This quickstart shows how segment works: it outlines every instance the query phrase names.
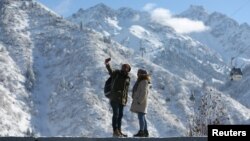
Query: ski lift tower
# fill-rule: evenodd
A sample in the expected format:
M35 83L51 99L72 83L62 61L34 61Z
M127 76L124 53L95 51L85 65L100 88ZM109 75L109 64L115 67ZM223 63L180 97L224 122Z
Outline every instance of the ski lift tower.
M141 52L142 59L144 57L144 53L146 53L146 49L142 44L142 40L140 40L140 48L139 49Z

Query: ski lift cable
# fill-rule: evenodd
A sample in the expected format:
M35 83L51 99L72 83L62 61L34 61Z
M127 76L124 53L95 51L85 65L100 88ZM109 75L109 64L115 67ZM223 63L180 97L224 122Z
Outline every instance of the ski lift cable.
M233 60L237 59L242 53L243 55L243 52L240 53L240 51L238 54L232 57L231 58L231 66L232 68L232 64ZM250 0L249 1L250 3Z
M234 57L231 57L231 67L236 67L236 62L234 61L238 56ZM233 62L234 62L234 63L233 64Z
M246 6L250 3L250 0L246 0L246 2L244 3L238 8L233 12L230 14L230 17L232 17L236 14Z

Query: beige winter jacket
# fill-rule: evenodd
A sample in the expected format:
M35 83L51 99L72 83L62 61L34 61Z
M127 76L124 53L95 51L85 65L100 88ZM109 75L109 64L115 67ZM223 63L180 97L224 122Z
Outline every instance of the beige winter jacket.
M147 106L148 90L149 88L148 84L148 80L141 80L138 85L138 87L134 93L132 95L132 99L133 99L131 107L130 111L131 110L132 112L139 113L137 112L147 113Z

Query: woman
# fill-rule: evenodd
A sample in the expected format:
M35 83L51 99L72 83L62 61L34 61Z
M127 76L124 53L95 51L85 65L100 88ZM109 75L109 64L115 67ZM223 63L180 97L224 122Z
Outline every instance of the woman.
M147 123L146 119L147 107L148 89L149 89L150 78L146 70L140 69L139 69L137 73L137 80L133 88L133 90L132 99L133 99L131 107L131 111L138 114L139 123L140 129L137 134L134 135L134 137L147 137L149 136L147 128Z

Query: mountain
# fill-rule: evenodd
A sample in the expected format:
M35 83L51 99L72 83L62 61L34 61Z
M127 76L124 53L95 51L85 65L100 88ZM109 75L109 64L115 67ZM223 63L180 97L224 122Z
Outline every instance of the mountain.
M73 136L96 137L108 137L112 135L111 118L111 108L103 93L104 82L109 77L104 64L105 58L112 57L111 64L114 69L119 69L122 63L128 63L132 65L131 78L131 84L128 101L128 105L124 109L123 129L130 137L138 130L138 120L135 114L129 112L131 101L131 90L136 78L137 68L145 68L150 72L152 79L152 86L149 97L149 111L147 115L150 136L155 137L187 136L192 122L196 115L200 116L197 111L201 100L205 97L208 102L220 100L221 102L216 104L217 108L223 106L223 115L212 114L209 118L215 119L219 116L228 119L221 122L236 124L249 123L250 114L248 105L245 99L249 97L249 77L245 77L239 82L232 82L227 79L228 72L230 68L217 51L191 36L177 33L173 28L160 25L151 21L149 13L137 11L129 8L122 8L115 10L103 4L99 4L86 10L81 9L70 17L65 19L34 0L1 0L0 5L0 77L1 107L0 112L1 116L0 121L0 136ZM228 95L234 91L238 91L239 95ZM244 72L246 76L249 69L245 67ZM242 88L234 89L240 84ZM211 94L214 98L206 97Z
M250 26L247 23L239 24L234 20L230 18L226 15L216 12L210 13L206 12L204 8L200 6L190 6L189 9L181 13L179 16L186 17L195 20L199 20L203 21L206 25L210 27L210 30L206 32L196 33L191 34L190 36L195 39L207 46L218 52L223 59L228 65L237 67L242 69L245 78L242 81L234 83L229 83L222 87L223 90L226 90L226 92L248 107L249 107L249 103L246 100L246 98L249 98L249 91L245 85L249 83L249 72L248 74L250 61L249 58L250 49L249 45L250 41L248 39L250 30Z
M28 0L24 1L1 1L1 18L1 43L6 52L13 61L2 66L12 65L14 75L9 78L8 69L1 68L4 70L1 74L1 78L6 78L7 83L3 90L6 91L5 95L9 95L12 99L21 103L19 109L23 107L27 109L23 114L17 111L8 117L2 119L0 123L5 123L5 120L14 118L12 127L19 124L24 130L12 128L13 132L9 129L8 124L1 129L1 136L25 136L28 134L39 136L57 136L61 135L74 136L80 136L85 130L89 130L95 124L88 120L86 113L91 114L95 114L94 117L103 117L104 112L96 113L98 107L107 107L107 102L98 102L97 107L88 108L91 105L103 99L98 99L97 90L101 89L103 81L99 79L98 75L102 76L106 75L102 59L103 60L108 57L107 53L109 49L113 49L109 53L121 56L115 60L126 60L121 54L129 54L129 50L115 43L111 46L103 42L103 37L98 33L94 32L90 29L81 29L76 25L67 21L37 2ZM13 90L7 90L16 88L19 97L12 96ZM21 95L30 101L25 101L19 98ZM23 116L24 124L18 121ZM3 112L8 110L12 113L7 105ZM14 116L19 113L20 118ZM100 127L97 123L94 127ZM103 130L102 127L97 130ZM27 124L27 127L23 126Z
M249 84L248 79L247 70L245 67L249 65L249 49L241 44L246 44L248 35L247 34L248 24L243 24L245 29L242 30L237 22L220 13L216 12L210 14L201 6L197 6L191 5L189 9L176 16L197 20L203 21L205 25L209 27L209 31L197 33L193 33L186 35L181 35L177 33L170 27L162 26L152 21L150 13L142 12L127 8L121 8L117 10L113 10L113 14L108 13L97 19L92 17L91 11L105 14L99 9L99 5L80 11L67 19L78 24L82 24L99 32L108 38L113 39L123 45L134 50L136 54L140 54L145 58L160 66L164 69L168 71L169 75L161 75L162 79L157 76L163 72L155 72L153 67L151 72L154 79L158 79L156 82L158 86L157 92L168 95L169 94L178 94L178 92L181 88L176 86L182 86L189 90L189 94L195 92L196 88L194 84L185 87L185 84L179 83L183 79L189 82L195 82L195 84L208 83L219 90L224 94L230 97L231 96L243 104L243 106L249 107L248 102L244 99L249 98L249 93L246 84ZM231 68L230 63L232 57L237 58L231 63L237 67L242 67L244 76L241 82L232 82L227 79ZM240 34L242 31L245 37L240 37L244 40L237 39L238 36L227 37L235 32ZM240 47L239 49L233 45L236 39ZM173 76L180 80L169 81ZM164 99L168 99L173 96L165 96ZM98 27L94 23L101 23ZM107 9L111 9L106 6L102 6ZM168 80L163 83L162 80ZM139 65L144 67L146 65ZM171 86L173 83L175 86Z
M231 57L235 57L245 65L250 63L248 59L250 50L248 37L250 36L249 32L250 30L250 26L246 23L241 24L241 25L234 20L230 18L226 15L216 12L210 13L206 12L204 8L200 6L189 6L191 7L187 10L181 13L179 16L190 18L190 19L203 21L206 25L210 27L210 29L208 32L200 33L195 34L191 36L195 39L219 52L224 59L225 60L229 62L231 58ZM191 13L196 13L194 14ZM237 64L240 65L242 64Z

